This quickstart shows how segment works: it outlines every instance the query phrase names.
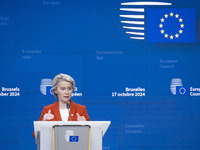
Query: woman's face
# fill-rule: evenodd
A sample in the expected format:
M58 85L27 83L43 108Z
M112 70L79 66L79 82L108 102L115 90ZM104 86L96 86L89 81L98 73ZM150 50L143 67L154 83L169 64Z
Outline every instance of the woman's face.
M64 103L70 102L68 101L72 98L71 97L73 90L73 88L71 83L66 81L62 81L58 83L58 86L56 91L55 92L58 96L59 101L63 102Z

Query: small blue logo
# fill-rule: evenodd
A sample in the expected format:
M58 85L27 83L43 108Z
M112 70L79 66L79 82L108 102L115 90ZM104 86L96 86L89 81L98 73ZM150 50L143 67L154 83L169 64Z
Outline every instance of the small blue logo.
M40 90L43 95L52 95L53 94L52 91L52 79L42 79L41 81Z
M68 141L73 142L79 142L79 136L70 136L70 140Z
M46 95L52 95L53 94L52 90L52 86L46 86Z
M177 86L176 89L176 94L179 95L188 95L189 93L189 88L187 87L181 86Z

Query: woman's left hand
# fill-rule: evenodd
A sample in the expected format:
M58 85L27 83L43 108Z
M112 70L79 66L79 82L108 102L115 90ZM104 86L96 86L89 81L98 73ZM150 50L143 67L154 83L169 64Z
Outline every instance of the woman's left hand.
M77 121L86 121L85 117L84 116L80 116L79 113L76 113L77 117Z

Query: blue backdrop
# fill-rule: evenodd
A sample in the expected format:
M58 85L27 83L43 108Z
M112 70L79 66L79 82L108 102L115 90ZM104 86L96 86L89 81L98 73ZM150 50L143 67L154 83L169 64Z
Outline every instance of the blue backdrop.
M72 100L87 107L88 113L92 121L112 121L111 125L104 137L103 150L110 150L200 150L200 73L199 69L200 43L199 31L200 23L200 0L178 0L158 1L169 3L164 5L133 3L126 2L142 2L140 1L106 0L0 0L0 9L0 83L0 150L26 150L36 150L36 144L32 136L33 128L33 122L39 119L43 107L56 101L55 97L50 94L50 85L54 76L60 73L70 74L76 81L76 89ZM190 9L193 12L186 17L178 12ZM148 10L154 10L162 15L154 17L154 13L149 15ZM133 15L140 15L140 19ZM176 21L170 20L172 17ZM180 15L176 18L175 14Z

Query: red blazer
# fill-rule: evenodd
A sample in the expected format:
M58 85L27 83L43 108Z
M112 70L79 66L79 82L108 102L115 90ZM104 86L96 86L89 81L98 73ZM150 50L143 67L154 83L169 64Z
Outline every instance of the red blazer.
M77 121L77 112L80 116L84 116L86 120L86 121L90 121L90 118L89 117L85 106L75 103L71 100L70 101L70 111L71 121ZM39 119L39 121L42 121L45 114L48 113L49 110L51 110L51 114L55 115L54 116L54 118L48 121L62 121L62 119L60 114L59 105L59 101L57 100L56 102L50 105L44 107L42 111L41 115ZM35 134L33 131L33 135L35 138ZM69 117L68 120L69 122Z

